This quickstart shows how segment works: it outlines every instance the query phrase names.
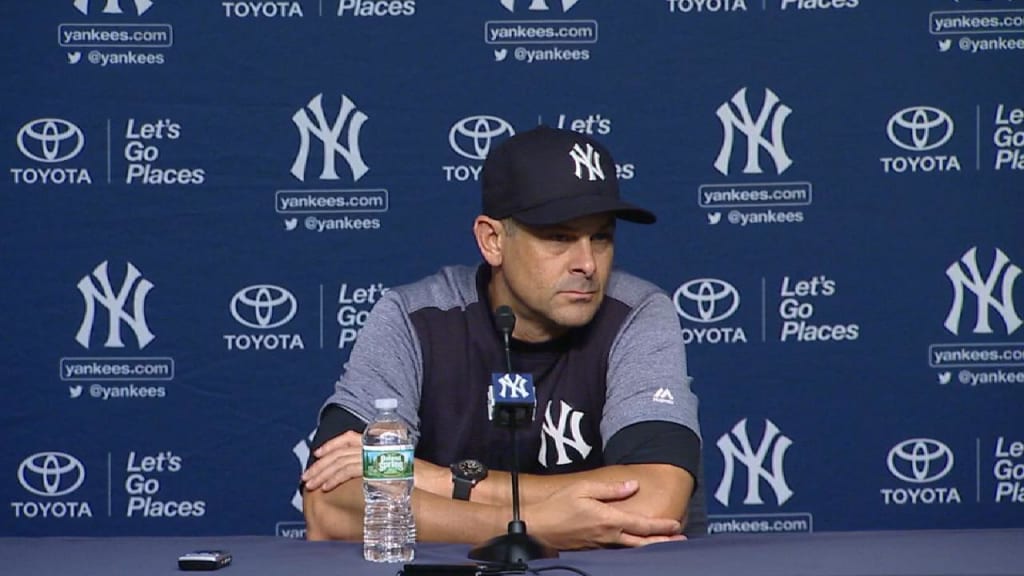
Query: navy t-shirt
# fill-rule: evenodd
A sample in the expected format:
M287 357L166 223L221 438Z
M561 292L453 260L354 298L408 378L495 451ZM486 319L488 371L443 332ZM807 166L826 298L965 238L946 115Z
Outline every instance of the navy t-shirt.
M594 469L606 464L669 463L688 470L695 479L699 478L700 445L696 395L692 394L678 318L670 298L655 285L620 271L612 271L602 303L592 322L551 341L537 344L511 340L513 370L533 374L537 397L536 420L517 431L520 468L525 473L548 474ZM450 266L423 280L387 291L374 307L355 344L345 370L323 408L314 447L349 429L361 430L374 414L374 399L397 398L399 415L407 422L417 443L415 456L442 466L467 458L477 459L494 469L509 470L512 456L509 431L488 420L487 393L492 373L507 371L503 339L496 326L486 292L491 269L484 263L478 267Z

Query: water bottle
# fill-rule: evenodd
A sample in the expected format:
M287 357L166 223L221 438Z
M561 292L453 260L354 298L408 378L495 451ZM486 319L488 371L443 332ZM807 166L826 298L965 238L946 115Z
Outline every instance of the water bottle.
M375 399L376 417L367 427L362 436L364 511L363 539L364 543L364 559L376 562L408 562L413 560L416 535L411 498L414 482L413 468L414 446L408 429L396 414L397 399Z

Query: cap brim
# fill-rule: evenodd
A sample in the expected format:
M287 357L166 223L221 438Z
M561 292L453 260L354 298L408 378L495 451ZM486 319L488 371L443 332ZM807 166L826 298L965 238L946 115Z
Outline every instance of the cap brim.
M619 219L641 224L651 224L657 221L654 213L629 203L602 195L590 195L588 196L576 196L553 200L530 209L518 211L511 216L515 219L529 225L541 226L558 224L582 217L603 213L613 213Z

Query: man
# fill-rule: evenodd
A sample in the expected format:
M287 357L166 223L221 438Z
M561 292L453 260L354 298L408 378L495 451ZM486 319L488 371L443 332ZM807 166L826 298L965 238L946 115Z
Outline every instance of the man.
M512 515L509 470L513 449L519 449L522 516L531 535L558 549L633 546L680 539L699 466L700 446L696 397L691 393L678 319L669 297L654 285L612 268L616 219L653 224L654 214L620 200L615 165L606 148L586 135L542 126L507 139L487 156L482 173L482 214L473 222L473 233L485 263L476 268L450 267L416 283L390 290L374 308L353 349L346 370L322 411L311 464L303 475L308 538L360 540L363 533L360 433L373 416L374 398L397 397L399 414L417 437L413 505L419 540L477 544L504 533ZM510 446L510 432L488 421L486 396L491 374L506 371L503 339L495 325L494 310L508 305L516 316L510 352L515 371L533 374L537 399L537 420L519 432L519 447Z

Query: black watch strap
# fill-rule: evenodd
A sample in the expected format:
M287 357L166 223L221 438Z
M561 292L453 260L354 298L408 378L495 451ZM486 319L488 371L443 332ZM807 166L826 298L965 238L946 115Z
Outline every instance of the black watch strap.
M456 476L457 477L453 477L453 489L452 498L459 500L469 501L472 489L476 485L474 481L465 478L461 478Z

